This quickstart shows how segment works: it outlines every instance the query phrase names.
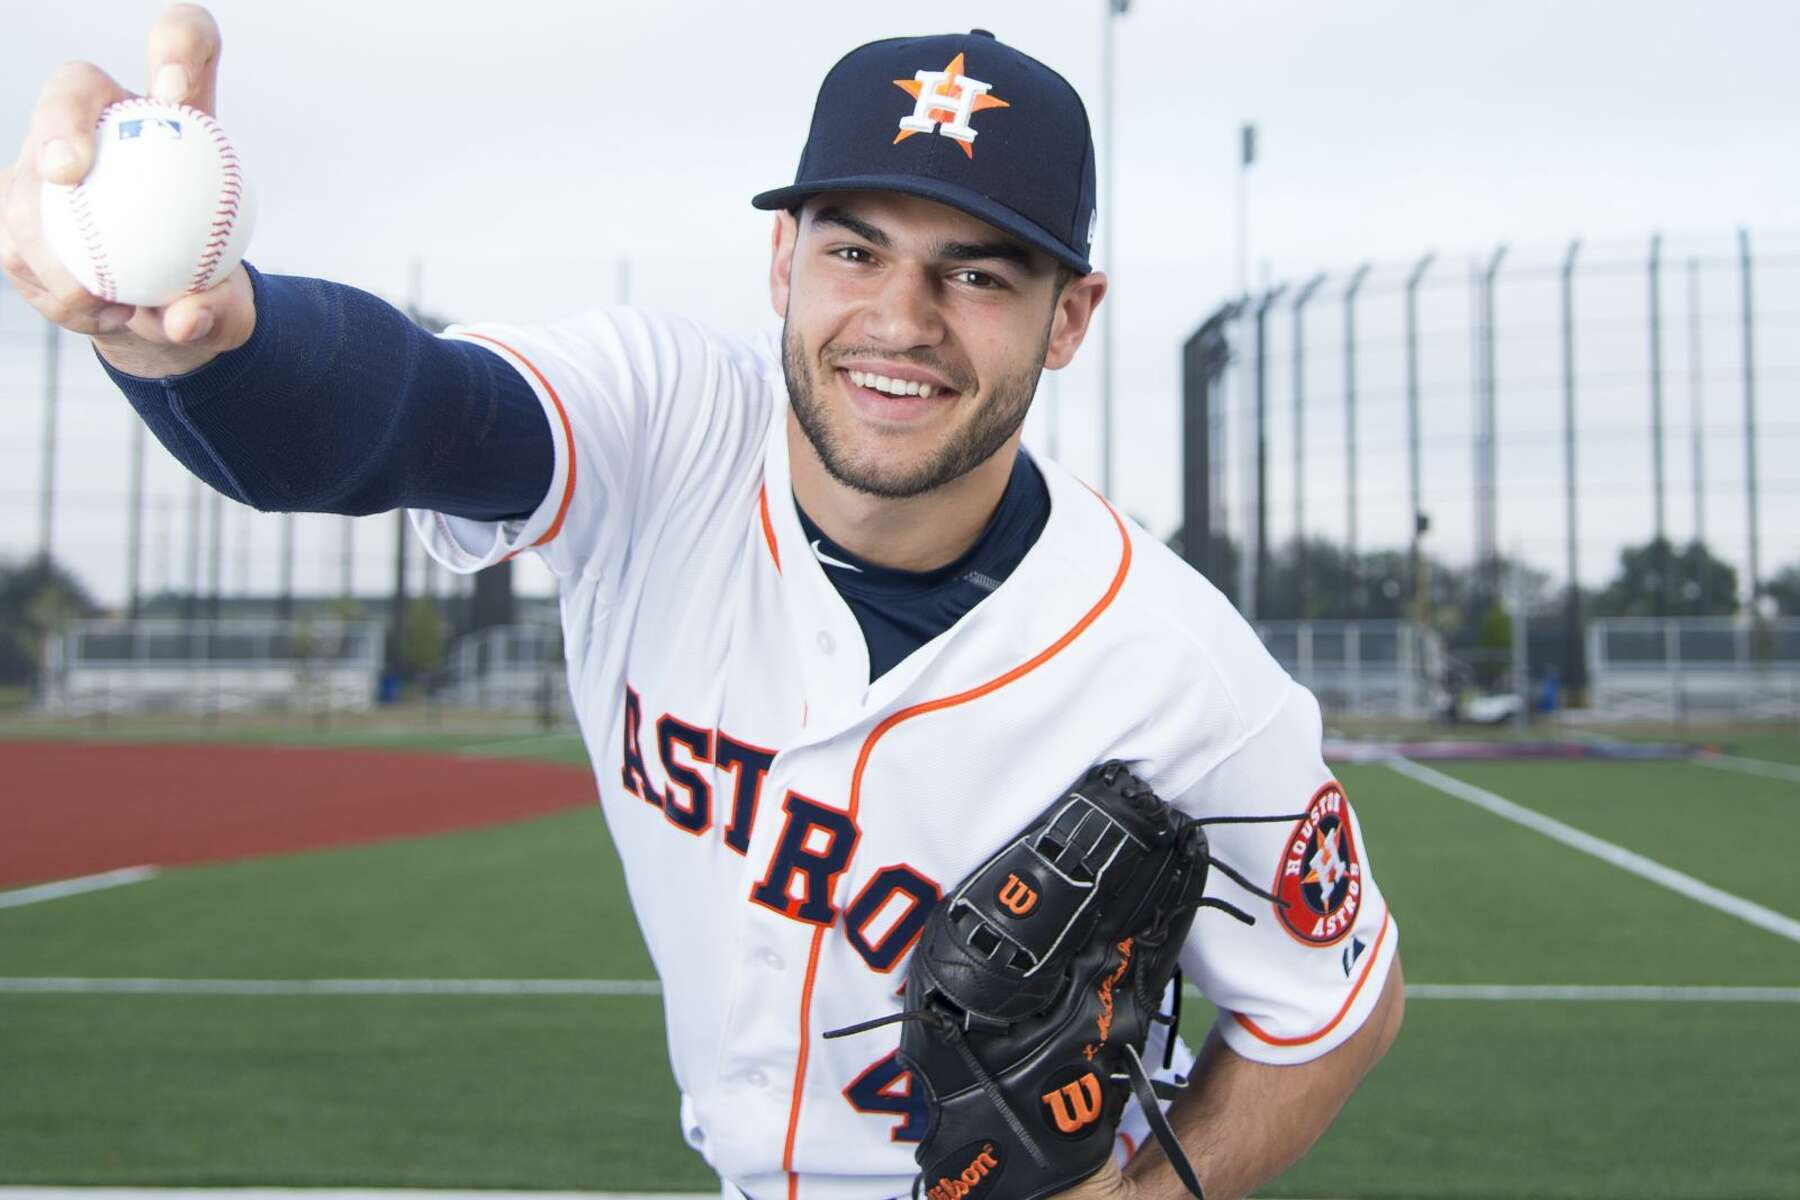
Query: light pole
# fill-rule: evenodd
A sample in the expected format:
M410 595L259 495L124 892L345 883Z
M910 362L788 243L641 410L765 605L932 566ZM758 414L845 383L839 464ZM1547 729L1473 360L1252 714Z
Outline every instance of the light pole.
M1117 188L1114 176L1114 52L1113 19L1128 12L1130 0L1107 0L1103 20L1102 62L1103 120L1101 186L1105 201L1101 206L1102 233L1101 240L1109 277L1116 271L1117 259L1113 238ZM1113 434L1114 427L1113 398L1114 320L1115 303L1102 305L1102 494L1112 496Z
M1246 328L1252 321L1249 273L1248 187L1249 171L1255 160L1256 132L1254 124L1244 124L1241 130L1241 148L1237 187L1237 252L1236 277L1240 342L1248 341L1251 336ZM1260 483L1252 481L1244 490L1243 502L1250 515L1240 522L1240 548L1237 586L1240 610L1248 614L1254 611L1252 596L1257 569L1248 548L1257 495L1252 489L1261 487ZM1248 404L1256 386L1252 356L1240 353L1237 380L1240 410ZM1229 426L1221 418L1220 445L1230 435ZM1253 465L1260 471L1260 462L1253 459ZM1253 455L1259 448L1252 445L1249 450Z
M1410 505L1410 558L1415 596L1415 619L1422 625L1428 620L1429 606L1428 589L1423 571L1421 539L1428 529L1428 520L1422 507L1420 437L1417 290L1420 282L1434 260L1434 254L1426 253L1414 267L1407 278L1405 291L1406 391L1408 456L1408 486Z
M44 418L42 444L41 490L38 545L39 555L47 569L52 557L53 517L55 490L56 441L60 359L60 327L49 323L46 328L44 379Z

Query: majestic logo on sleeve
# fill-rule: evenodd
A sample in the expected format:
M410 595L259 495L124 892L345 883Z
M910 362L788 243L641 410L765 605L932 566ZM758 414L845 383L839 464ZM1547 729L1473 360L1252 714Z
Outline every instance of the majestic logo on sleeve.
M1339 784L1333 782L1320 789L1288 837L1272 891L1286 904L1274 908L1281 923L1297 940L1312 946L1330 946L1341 940L1353 926L1362 899L1362 871L1351 822L1349 805Z
M937 133L956 140L968 157L973 158L972 144L978 133L968 124L972 115L984 109L1010 107L1009 103L989 94L992 84L973 79L964 74L964 56L959 52L942 71L918 71L913 80L894 80L894 84L916 99L913 112L899 121L899 131L894 140L896 144L917 133Z

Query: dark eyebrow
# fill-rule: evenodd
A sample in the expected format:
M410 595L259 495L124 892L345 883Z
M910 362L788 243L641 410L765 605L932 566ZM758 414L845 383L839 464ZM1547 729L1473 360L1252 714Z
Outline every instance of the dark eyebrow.
M993 240L979 243L941 242L936 247L936 257L954 261L998 260L1011 263L1030 274L1042 273L1041 268L1032 255L1025 247L1010 241Z
M846 229L881 249L891 248L891 239L880 229L852 215L842 208L831 206L818 209L812 217L814 225L833 225Z
M958 262L983 261L1001 261L1013 264L1026 273L1036 275L1044 273L1044 268L1032 252L1017 242L1001 239L979 242L942 241L933 246L933 258ZM884 250L892 248L892 240L885 232L838 206L826 206L814 211L812 218L815 225L829 225L845 229L873 245Z

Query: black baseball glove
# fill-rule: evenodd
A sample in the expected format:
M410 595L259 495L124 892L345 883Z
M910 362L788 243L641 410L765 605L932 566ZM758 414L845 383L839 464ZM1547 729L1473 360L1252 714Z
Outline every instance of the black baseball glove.
M1156 1102L1174 1090L1148 1073L1140 1057L1152 1022L1167 1024L1171 1054L1180 998L1177 959L1198 907L1216 907L1249 924L1251 916L1203 892L1211 866L1253 893L1276 900L1210 856L1203 825L1220 820L1295 820L1296 816L1195 820L1167 805L1118 761L1095 767L1014 840L982 864L930 915L910 961L905 992L906 1011L824 1034L833 1038L903 1021L899 1058L927 1097L931 1122L915 1156L929 1200L1035 1200L1067 1189L1100 1169L1109 1157L1128 1093L1134 1093L1179 1176L1197 1198L1202 1188ZM1172 978L1174 1002L1168 1015L1159 1010Z

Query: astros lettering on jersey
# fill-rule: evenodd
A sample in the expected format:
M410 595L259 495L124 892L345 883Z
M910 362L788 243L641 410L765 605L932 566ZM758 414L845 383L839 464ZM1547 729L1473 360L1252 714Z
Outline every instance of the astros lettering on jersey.
M733 340L679 319L616 308L541 327L455 326L444 336L478 340L504 357L536 390L556 441L555 477L542 505L523 522L486 523L417 510L410 517L436 559L466 573L531 547L558 577L570 690L633 904L663 987L669 1049L685 1138L728 1183L757 1199L866 1200L906 1193L927 1114L894 1059L897 1032L825 1042L819 1032L891 1011L911 946L937 900L1096 761L1124 759L1168 800L1194 815L1302 813L1294 823L1217 826L1218 856L1267 879L1289 907L1260 909L1255 927L1203 916L1181 958L1185 974L1220 1009L1219 1032L1235 1052L1264 1064L1306 1062L1346 1040L1375 1006L1399 935L1375 881L1353 809L1321 758L1320 713L1213 586L1052 460L1036 459L1052 498L1048 525L1013 573L955 624L872 682L861 628L810 549L789 485L786 390L776 336Z

